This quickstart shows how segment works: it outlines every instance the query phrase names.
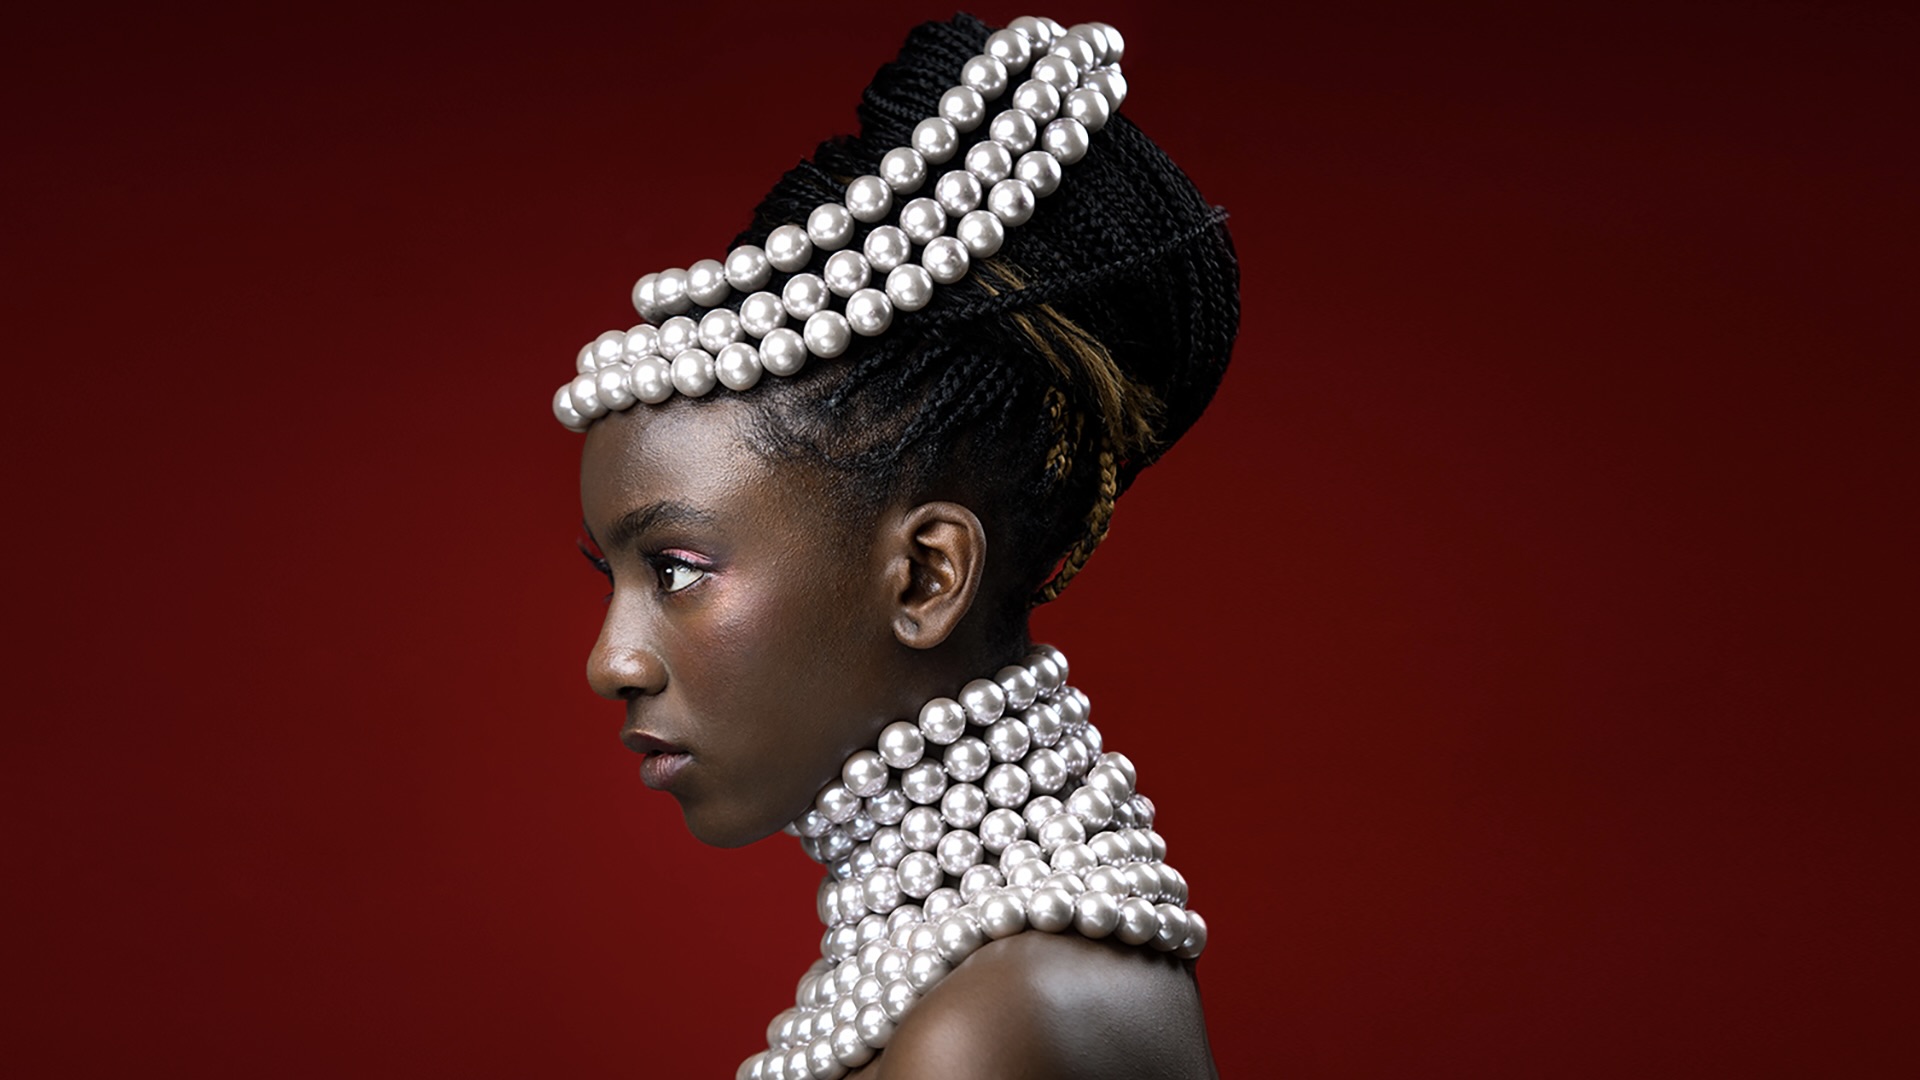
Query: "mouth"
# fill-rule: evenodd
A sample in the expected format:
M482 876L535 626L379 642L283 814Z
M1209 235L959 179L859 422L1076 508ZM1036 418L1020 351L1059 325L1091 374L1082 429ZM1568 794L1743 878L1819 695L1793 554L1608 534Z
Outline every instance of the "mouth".
M644 756L639 771L643 783L652 790L669 790L675 779L694 758L687 750L658 738L629 728L621 733L621 741L630 750Z

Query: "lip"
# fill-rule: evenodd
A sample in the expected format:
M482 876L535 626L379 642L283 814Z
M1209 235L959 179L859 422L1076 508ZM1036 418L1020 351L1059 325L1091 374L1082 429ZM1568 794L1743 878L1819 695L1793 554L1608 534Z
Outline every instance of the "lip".
M621 741L629 750L644 755L639 771L643 783L652 790L669 790L677 777L693 759L691 753L680 747L653 736L630 729L622 732Z

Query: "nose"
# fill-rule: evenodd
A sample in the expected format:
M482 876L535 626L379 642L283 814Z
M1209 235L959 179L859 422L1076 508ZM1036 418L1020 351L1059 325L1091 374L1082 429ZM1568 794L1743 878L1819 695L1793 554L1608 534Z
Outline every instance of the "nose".
M621 700L658 693L666 683L666 669L642 616L629 610L633 605L623 605L617 593L603 622L599 636L588 658L587 680L595 693L608 699Z

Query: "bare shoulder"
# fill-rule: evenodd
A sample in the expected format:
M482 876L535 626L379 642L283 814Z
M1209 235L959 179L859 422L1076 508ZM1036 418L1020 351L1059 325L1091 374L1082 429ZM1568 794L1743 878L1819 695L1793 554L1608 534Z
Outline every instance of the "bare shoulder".
M986 945L953 971L905 1019L873 1066L860 1072L861 1080L916 1080L923 1077L1064 1080L1075 1078L1215 1078L1199 997L1188 965L1168 954L1072 935L1028 932Z

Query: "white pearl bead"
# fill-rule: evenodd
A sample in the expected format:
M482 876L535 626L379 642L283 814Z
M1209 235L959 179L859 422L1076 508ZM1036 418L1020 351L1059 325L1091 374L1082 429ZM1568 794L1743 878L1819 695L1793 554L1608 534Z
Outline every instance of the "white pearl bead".
M993 185L988 196L988 208L1004 223L1011 226L1018 226L1030 220L1036 207L1036 197L1032 190L1019 180L1008 178Z
M658 273L647 273L638 279L633 287L631 296L633 305L640 316L649 322L656 322L664 313L660 307L657 294Z
M984 189L977 177L964 170L953 170L944 174L935 185L935 199L949 215L957 217L978 208L984 197Z
M933 940L926 949L917 950L910 955L906 975L907 982L916 990L925 993L940 982L950 971L951 967L938 950L938 929L929 929L929 935Z
M679 314L688 310L691 305L691 300L688 294L688 275L686 270L675 268L660 272L656 286L657 307L663 312L669 315Z
M797 225L786 224L777 227L771 231L768 237L765 250L771 265L778 270L790 272L801 270L812 257L812 245L805 229Z
M967 712L970 722L980 725L992 724L1004 714L1007 703L1006 694L997 683L989 679L976 679L967 683L961 691L960 702Z
M759 347L761 363L768 373L781 376L790 376L799 372L809 357L803 338L794 330L782 327L775 329L764 335Z
M1031 890L1040 887L1050 875L1048 868L1044 863L1037 861L1028 861L1013 868L1007 875L1007 883L1009 887Z
M906 193L915 190L924 182L927 172L927 164L923 156L911 147L896 147L885 154L881 160L879 174L892 190L898 193Z
M934 850L941 867L946 873L957 876L965 872L967 868L980 862L985 851L978 837L973 832L957 829L946 832Z
M702 349L690 348L679 353L673 361L671 378L675 389L680 393L690 397L702 396L713 389L717 382L717 377L713 357Z
M657 327L643 323L631 327L626 333L622 348L623 359L629 363L635 362L642 357L656 354L657 342Z
M1049 795L1062 789L1066 781L1065 763L1057 752L1048 748L1036 748L1031 751L1021 764L1029 776L1033 789Z
M1087 835L1084 824L1074 815L1065 812L1055 814L1044 822L1036 832L1036 840L1044 851L1051 852L1064 844L1085 842Z
M897 1022L905 1017L917 1001L918 993L902 978L897 978L888 982L884 988L879 1003L890 1018Z
M1119 868L1111 865L1102 865L1083 875L1089 890L1111 894L1117 897L1123 897L1128 894L1127 881Z
M1046 864L1046 856L1037 843L1026 839L1013 842L1001 855L1001 866L1012 869L1028 861ZM1031 822L1023 817L1023 822L1031 831Z
M963 65L960 77L962 84L976 91L987 101L995 100L1005 92L1010 80L1005 64L996 57L983 54L972 58Z
M1008 28L1025 36L1035 50L1040 50L1051 44L1056 35L1052 20L1027 16L1023 16L1009 21Z
M999 940L1020 932L1027 927L1027 915L1026 904L1017 895L1002 891L991 895L981 905L982 932L990 939Z
M831 821L837 824L847 822L858 810L859 806L857 797L847 789L845 785L836 780L826 785L817 795L815 801L816 808Z
M1016 807L1022 805L1031 794L1032 786L1030 777L1020 766L1009 763L1005 763L992 767L984 781L984 787L988 801L996 807Z
M765 291L751 293L743 302L740 311L741 326L746 333L756 338L764 338L767 334L785 324L787 313L781 298L773 293Z
M692 302L704 307L711 307L724 302L730 293L730 286L726 279L724 267L718 260L707 259L694 262L687 270L688 295Z
M889 299L897 310L911 312L924 308L930 300L933 292L933 280L924 268L912 263L895 267L889 274L886 283L886 291Z
M847 1075L849 1070L836 1059L830 1039L824 1036L814 1040L809 1046L808 1053L811 1080L838 1080Z
M984 741L970 735L956 740L944 753L942 763L948 775L959 781L971 782L982 778L991 766L991 754Z
M1030 734L1025 724L1014 716L1004 716L999 720L989 725L983 737L995 762L1015 762L1026 756L1030 745Z
M1035 832L1047 821L1064 810L1064 805L1059 799L1049 795L1043 795L1032 799L1022 809L1023 816L1027 822L1030 832Z
M1086 846L1100 865L1110 865L1120 862L1128 857L1127 847L1118 833L1104 832L1090 838Z
M1060 93L1052 84L1038 79L1028 79L1015 89L1012 100L1012 107L1028 114L1038 123L1043 124L1053 119L1058 113L1061 103Z
M675 358L683 351L698 344L698 324L690 318L683 316L675 316L662 323L656 336L656 347L660 355L669 359Z
M1120 921L1119 903L1111 894L1090 889L1075 898L1073 925L1080 934L1091 939L1101 939L1113 933Z
M728 255L723 267L728 284L735 290L746 292L762 288L770 280L772 267L764 250L756 245L742 245L733 249Z
M875 1052L860 1036L853 1024L845 1023L836 1027L830 1037L836 1060L849 1068L857 1068L871 1061Z
M1103 22L1095 22L1088 25L1100 30L1105 38L1106 49L1102 63L1117 64L1121 62L1124 56L1125 46L1124 38L1119 30L1111 25Z
M882 867L877 869L866 877L863 886L865 903L870 911L877 913L889 912L903 901L895 872L891 869Z
M1001 61L1009 70L1018 71L1024 69L1030 61L1035 43L1029 37L1011 28L990 33L985 43L985 54Z
M1081 820L1090 832L1102 829L1111 823L1113 815L1113 801L1105 792L1089 787L1080 787L1066 801L1067 811Z
M807 224L807 234L812 246L821 251L836 251L846 246L853 235L855 227L854 217L843 205L828 203L816 207L809 216Z
M1115 803L1124 801L1134 794L1132 784L1128 781L1125 773L1115 766L1103 762L1089 769L1085 783L1090 787L1099 790Z
M594 345L590 342L576 353L576 375L591 372L597 369L597 360L594 354Z
M943 118L936 117L921 121L915 128L912 139L913 147L930 164L939 164L949 160L958 149L958 133L952 124Z
M1041 135L1041 147L1060 160L1063 165L1072 165L1084 157L1090 144L1086 127L1078 121L1069 117L1059 119L1047 124Z
M1068 32L1084 39L1092 45L1095 64L1104 64L1112 62L1109 57L1104 24L1085 22L1070 26Z
M906 236L916 243L924 244L941 235L946 228L946 213L936 200L920 196L910 201L901 209L899 226Z
M965 159L966 169L984 185L992 185L1011 176L1013 159L1006 147L990 141L977 143L969 149Z
M892 305L884 291L873 288L864 288L854 293L847 301L845 314L848 323L855 334L870 337L883 333L890 325L893 313Z
M1101 863L1090 843L1063 845L1054 852L1049 861L1050 868L1056 873L1074 876L1075 882L1080 880L1077 875L1097 869ZM1085 887L1083 882L1074 892L1084 891Z
M909 810L903 818L899 827L902 838L910 849L924 852L932 851L945 831L945 825L937 810L928 805L920 805ZM917 768L932 768L941 785L936 789L930 784L923 788L922 794L931 793L925 802L929 804L937 801L944 790L944 774L940 773L938 763L924 762ZM909 799L913 798L913 792L904 792Z
M1037 140L1039 129L1033 118L1026 113L1015 109L1009 109L998 114L991 123L989 130L992 141L1006 148L1010 153L1019 154L1030 150Z
M626 334L621 331L606 331L596 337L591 346L594 359L593 367L596 371L620 360L623 352Z
M1076 88L1080 79L1079 70L1065 57L1058 55L1047 55L1035 61L1029 71L1030 77L1046 82L1054 87L1059 94L1064 95Z
M1132 792L1137 784L1137 770L1131 759L1121 752L1108 752L1101 755L1099 763L1119 771L1124 780L1127 791Z
M1095 88L1084 87L1068 93L1065 105L1067 116L1078 121L1091 133L1102 129L1110 117L1111 107L1105 95Z
M1013 175L1033 189L1036 196L1045 197L1059 189L1063 176L1063 169L1058 159L1044 151L1031 151L1024 154L1016 161Z
M902 891L907 895L919 899L924 899L939 885L943 875L935 856L926 851L912 851L903 857L895 872Z
M827 259L822 275L828 287L835 295L846 297L866 286L871 276L871 268L863 254L855 251L838 251Z
M925 738L916 725L903 721L895 721L882 730L878 742L878 754L889 766L899 769L906 769L917 763L923 756L925 748Z
M564 385L556 391L552 401L553 414L562 424L572 430L584 431L588 424L588 420L577 411L572 402L568 386Z
M889 775L888 766L876 751L862 750L851 755L842 767L842 780L847 790L857 796L870 797L878 794L885 789Z
M923 805L937 802L947 787L947 773L940 762L927 759L906 771L902 778L902 790L912 802ZM914 814L910 811L903 827L913 820Z
M1083 86L1097 90L1106 97L1113 112L1120 109L1127 95L1128 86L1123 74L1118 67L1111 67L1091 73L1083 81Z
M744 333L740 318L732 311L722 308L717 308L706 313L699 321L696 335L699 346L715 355L728 345L742 340Z
M911 256L912 242L900 228L892 225L880 225L869 231L862 249L868 262L876 271L887 272L906 262Z
M956 86L949 89L942 95L938 107L939 116L948 121L960 132L971 132L983 121L985 113L985 102L979 92L964 86Z
M1010 845L1025 838L1026 824L1017 811L1003 807L989 811L982 820L978 829L984 848L998 856ZM987 783L988 799L992 800L992 772Z
M800 273L790 278L783 288L782 297L783 304L788 314L795 319L805 320L824 309L830 300L830 289L821 276L809 273Z
M868 223L876 222L887 216L892 206L892 189L879 176L865 175L855 179L848 186L845 198L847 208L857 220Z
M834 358L845 352L852 340L852 330L845 316L838 312L822 309L808 318L803 329L803 336L810 353L821 358Z
M1095 49L1085 37L1068 32L1056 40L1049 50L1052 55L1066 58L1079 70L1092 70L1099 62Z
M886 826L898 825L909 808L909 803L904 794L898 787L890 786L879 795L869 800L868 811L869 815L876 823Z
M985 943L985 936L972 918L964 914L954 914L941 921L937 929L937 949L941 957L950 964L959 964Z
M872 1004L863 1008L855 1022L855 1028L865 1042L876 1049L883 1049L889 1042L895 1026L878 1004Z
M970 783L958 783L949 787L942 797L941 806L942 817L950 825L957 829L972 829L980 823L988 808L986 797L981 789Z
M599 399L612 411L619 411L630 407L637 399L628 386L629 369L622 365L615 364L600 370L596 373L596 388Z
M967 721L967 712L959 703L947 698L935 698L923 706L918 718L918 726L929 742L944 746L952 743L964 734Z
M1189 910L1187 914L1188 934L1185 940L1175 951L1176 955L1184 959L1195 959L1204 951L1207 938L1207 926L1205 921L1198 913Z
M1053 933L1062 932L1072 925L1074 914L1074 899L1063 889L1055 887L1043 887L1033 893L1027 904L1027 916L1029 924L1036 930Z
M1158 930L1158 922L1153 904L1140 897L1129 897L1119 903L1119 922L1114 935L1124 943L1130 945L1141 945L1150 940Z

